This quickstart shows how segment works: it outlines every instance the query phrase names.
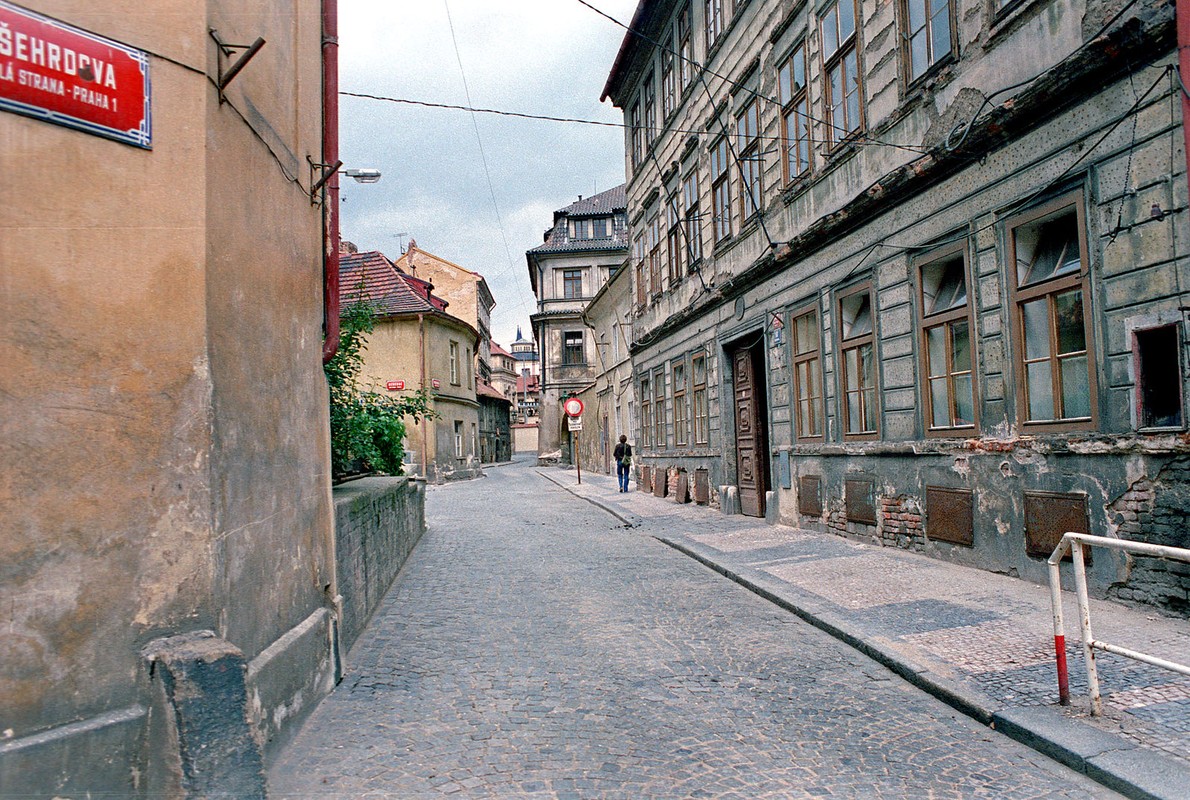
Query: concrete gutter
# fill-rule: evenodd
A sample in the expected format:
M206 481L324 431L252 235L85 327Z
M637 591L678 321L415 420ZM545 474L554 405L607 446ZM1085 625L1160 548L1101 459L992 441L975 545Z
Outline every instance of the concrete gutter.
M624 511L597 498L575 492L572 487L541 469L536 469L536 473L577 497L588 502L620 520L624 527L629 528L639 527L643 521L640 517Z
M1185 800L1190 782L1190 767L1176 759L1065 716L1049 706L1015 707L1004 705L971 688L937 674L898 651L895 643L836 615L818 599L754 569L733 570L715 561L712 549L663 535L654 535L657 540L694 559L732 581L846 643L957 710L1109 788L1135 800Z

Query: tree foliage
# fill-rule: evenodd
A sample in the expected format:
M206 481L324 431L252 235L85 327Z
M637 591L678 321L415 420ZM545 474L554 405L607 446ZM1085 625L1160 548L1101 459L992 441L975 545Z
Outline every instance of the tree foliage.
M410 418L415 422L436 416L430 406L431 397L424 387L413 393L399 397L368 391L361 386L360 375L364 363L363 352L367 337L374 329L376 320L372 307L362 298L342 310L339 348L335 356L324 367L330 391L330 415L332 470L335 477L362 472L377 472L394 475L401 475L404 456L405 419Z

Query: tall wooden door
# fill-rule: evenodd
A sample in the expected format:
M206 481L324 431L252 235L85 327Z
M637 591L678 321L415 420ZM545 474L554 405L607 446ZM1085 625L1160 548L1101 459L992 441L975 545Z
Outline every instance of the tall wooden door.
M765 433L763 382L758 380L752 348L743 347L736 350L733 355L733 375L736 422L737 485L742 514L762 518L765 514L765 494L768 489L768 479Z

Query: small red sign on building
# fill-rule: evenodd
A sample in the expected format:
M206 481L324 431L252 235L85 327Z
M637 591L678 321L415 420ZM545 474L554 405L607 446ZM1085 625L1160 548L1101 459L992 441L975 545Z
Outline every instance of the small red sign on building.
M388 391L400 391L405 389L405 382L402 380L398 380L394 381L389 381L385 384Z
M147 53L0 0L0 109L151 150L150 83Z
M440 388L442 382L438 379L432 379L432 388L436 389Z

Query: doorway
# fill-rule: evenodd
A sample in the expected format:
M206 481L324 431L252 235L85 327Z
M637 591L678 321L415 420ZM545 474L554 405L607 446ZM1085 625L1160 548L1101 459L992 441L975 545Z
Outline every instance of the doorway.
M741 512L747 516L764 517L766 512L765 496L771 483L767 445L767 394L765 382L763 340L747 345L737 346L731 352L735 417L737 485Z

